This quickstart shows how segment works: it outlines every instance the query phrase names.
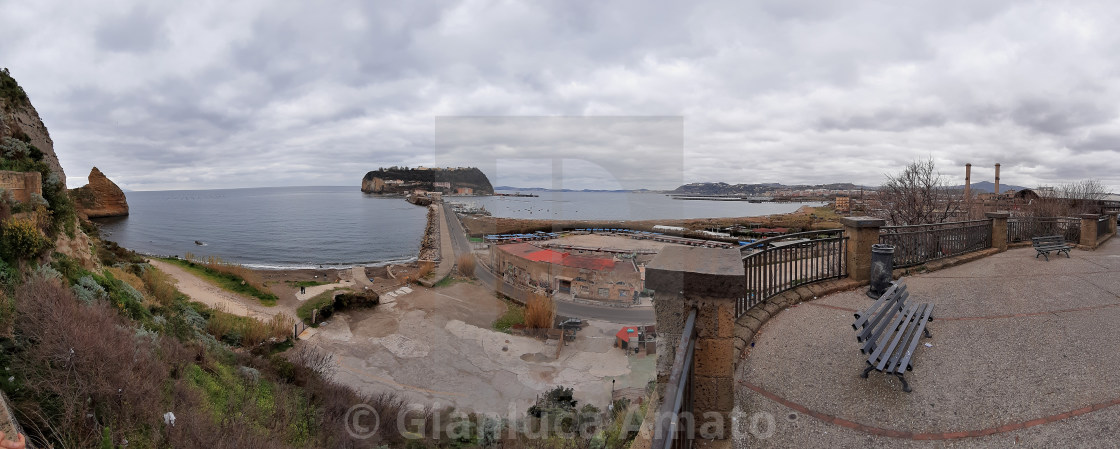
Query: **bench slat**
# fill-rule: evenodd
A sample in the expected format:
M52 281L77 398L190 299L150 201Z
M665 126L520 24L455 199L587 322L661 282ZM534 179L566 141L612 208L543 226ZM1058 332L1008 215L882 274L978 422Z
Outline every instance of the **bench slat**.
M887 304L898 289L901 283L893 283L884 294L879 297L871 306L862 312L855 313L856 320L853 324L853 329L858 330L863 327L868 325L869 317L875 316L877 311L885 304Z
M864 342L868 342L864 346L863 352L868 352L874 350L875 343L884 332L885 330L890 329L887 325L897 313L902 312L905 305L905 301L909 296L908 292L902 291L902 293L889 303L889 308L876 316L873 325L865 329L857 335L857 341Z
M926 304L925 311L919 315L918 324L913 333L912 338L896 368L896 373L902 373L906 370L912 369L910 361L920 341L927 323L932 320L933 304Z
M897 329L905 323L912 319L916 308L913 304L906 308L905 313L901 314L894 320L891 328L896 330L893 333L887 334L884 345L879 345L871 355L868 361L877 361L876 370L883 371L891 353L896 347L901 336Z

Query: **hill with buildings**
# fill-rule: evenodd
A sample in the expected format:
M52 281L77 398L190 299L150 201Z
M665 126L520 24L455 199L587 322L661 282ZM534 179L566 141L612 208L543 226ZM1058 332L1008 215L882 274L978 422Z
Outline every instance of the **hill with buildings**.
M366 193L391 194L408 193L417 190L455 194L493 195L494 189L486 175L476 167L436 168L419 167L415 168L401 167L390 167L368 172L362 179L361 190Z
M817 185L785 185L778 183L740 184L730 184L722 182L707 182L703 183L692 183L681 186L668 193L679 195L726 196L755 196L770 195L776 191L803 190L827 190L832 191L860 189L862 187L851 183L837 183Z

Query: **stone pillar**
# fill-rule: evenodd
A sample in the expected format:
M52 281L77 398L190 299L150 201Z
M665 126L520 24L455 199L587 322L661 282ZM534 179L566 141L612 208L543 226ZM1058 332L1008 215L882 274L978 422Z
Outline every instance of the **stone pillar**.
M1001 252L1007 250L1008 246L1008 219L1011 214L1007 211L998 211L994 212L989 212L985 213L985 217L992 220L991 233L991 247L999 249Z
M1117 218L1118 212L1107 212L1101 215L1108 216L1109 229L1109 233L1115 236L1117 232Z
M655 291L654 305L658 334L658 381L665 382L668 378L685 323L691 309L697 309L695 329L696 344L693 361L693 411L697 428L711 419L713 412L723 419L725 429L730 429L729 414L734 406L734 365L736 350L734 343L735 311L736 302L743 296L745 288L745 274L740 252L735 249L680 247L665 247L646 268L646 287Z
M846 263L849 279L861 282L866 282L870 280L871 258L871 245L879 243L879 228L885 225L885 220L871 217L842 217L840 220L844 227L844 235L848 237L847 246Z
M1099 218L1099 214L1081 214L1079 217L1081 221L1080 240L1080 246L1091 249L1096 247L1097 239L1097 221Z

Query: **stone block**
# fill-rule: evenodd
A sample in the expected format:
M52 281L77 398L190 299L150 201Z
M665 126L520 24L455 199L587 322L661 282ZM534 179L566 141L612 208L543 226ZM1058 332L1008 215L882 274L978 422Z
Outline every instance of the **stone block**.
M734 394L730 394L734 391L734 380L729 377L708 377L699 375L693 379L694 407L697 424L704 422L703 416L704 412L715 412L723 414L729 413L734 408Z
M748 334L752 336L756 332L760 329L763 322L748 314L740 318L737 322L735 333L738 336L743 336Z
M739 298L745 288L745 275L740 251L733 249L678 247L665 247L646 267L646 287L660 293L673 293L696 297L729 298Z
M718 377L732 377L734 361L737 354L735 350L733 338L710 339L701 339L697 342L694 357L695 374L699 376Z

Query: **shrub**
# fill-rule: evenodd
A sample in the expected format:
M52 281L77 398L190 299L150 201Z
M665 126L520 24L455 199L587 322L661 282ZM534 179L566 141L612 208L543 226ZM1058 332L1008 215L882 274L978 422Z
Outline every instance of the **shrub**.
M72 287L76 297L83 302L87 304L92 304L96 301L107 298L107 291L91 276L87 275L79 279Z
M142 271L140 278L150 296L159 304L164 306L168 306L174 303L177 298L179 293L173 284L171 278L167 275L154 267L149 266Z
M334 297L333 309L336 311L352 308L372 307L379 304L379 296L376 292L370 291L364 291L353 293L342 293Z
M9 219L0 224L0 251L7 260L28 260L36 257L51 246L51 242L42 234L32 221L24 219Z
M555 306L554 301L551 297L540 295L531 295L527 301L524 314L526 327L533 329L547 329L552 328L555 316Z
M507 310L494 322L492 327L497 331L508 332L515 326L524 324L524 308L512 302L507 302Z
M468 254L459 257L457 261L457 265L459 274L465 277L473 277L476 264L475 260L473 256Z

